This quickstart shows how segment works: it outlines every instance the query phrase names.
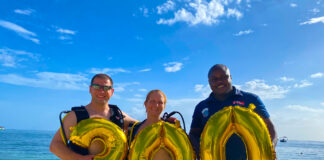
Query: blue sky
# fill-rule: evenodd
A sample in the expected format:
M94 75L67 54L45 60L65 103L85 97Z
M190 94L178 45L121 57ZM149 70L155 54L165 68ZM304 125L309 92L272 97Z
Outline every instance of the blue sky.
M161 0L111 1L98 0L94 2L70 0L39 1L33 0L23 1L1 0L0 5L0 121L0 125L13 129L56 130L59 126L58 116L60 111L69 109L73 106L85 105L91 100L87 89L91 78L95 73L102 72L110 74L114 81L115 93L109 103L118 104L122 110L138 120L142 120L146 117L143 101L148 91L152 89L160 89L166 93L168 99L166 111L179 110L185 117L187 128L189 128L193 111L196 104L208 96L210 92L207 79L207 73L210 67L217 63L226 64L231 70L234 85L244 90L258 94L264 102L280 136L287 136L291 139L324 141L324 91L324 0Z

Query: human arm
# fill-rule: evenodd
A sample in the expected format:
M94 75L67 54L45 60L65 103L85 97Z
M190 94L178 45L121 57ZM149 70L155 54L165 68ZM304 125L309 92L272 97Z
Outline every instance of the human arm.
M192 118L192 122L190 128L189 134L189 138L190 140L197 157L199 160L200 148L200 137L203 130L202 114L201 111L200 107L197 107L200 105L198 104L195 109Z
M76 153L71 150L71 149L67 147L67 145L63 142L60 129L59 129L54 136L51 142L50 147L50 151L54 154L61 159L72 160L90 160L94 158L94 155L88 155L84 156ZM70 134L71 132L69 128L76 125L76 117L74 112L70 112L64 119L63 122L65 133L68 140L70 138Z
M197 158L199 158L200 146L200 136L202 131L201 128L191 128L189 132L189 138L193 148L196 154Z
M255 110L262 118L265 123L267 126L268 132L269 132L273 147L275 148L275 147L277 143L277 135L274 124L272 122L270 118L270 116L266 108L265 107L265 106L259 97L257 95L256 99L257 98L255 102L256 107Z
M127 113L123 112L122 113L124 117L124 131L127 131L128 127L130 123L134 123L138 121L139 120L134 119L126 114Z
M263 119L267 126L270 136L273 146L274 147L276 146L277 142L277 135L274 125L271 120L270 118L263 118Z

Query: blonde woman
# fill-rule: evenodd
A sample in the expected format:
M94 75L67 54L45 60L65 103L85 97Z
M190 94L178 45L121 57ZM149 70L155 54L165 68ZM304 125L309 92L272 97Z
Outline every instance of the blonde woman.
M162 120L161 117L161 113L164 111L167 99L165 94L160 90L151 90L147 95L145 100L144 105L146 109L147 117L144 121L133 124L130 125L131 130L128 138L129 138L129 146L131 142L134 139L136 134L146 127L158 122ZM163 149L160 149L155 155L154 160L171 160L171 157L168 152ZM175 120L174 118L173 121Z

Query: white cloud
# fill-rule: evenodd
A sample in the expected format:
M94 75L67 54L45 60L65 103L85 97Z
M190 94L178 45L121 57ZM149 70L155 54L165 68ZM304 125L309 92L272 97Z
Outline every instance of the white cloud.
M30 40L35 43L37 44L41 44L40 43L39 39L35 38L25 37L23 38Z
M179 10L175 13L174 14L174 18L172 19L161 19L156 23L159 24L166 24L171 25L177 22L182 21L193 24L194 18L194 17L191 13L186 10L182 8L183 9Z
M135 94L134 97L143 97L143 95L139 94Z
M178 99L168 99L165 111L169 113L173 111L179 111L183 116L185 120L187 132L188 132L190 127L193 113L196 105L202 100L204 100L201 98L182 98ZM180 119L179 119L180 121L182 120Z
M144 99L138 98L130 98L126 99L127 101L132 102L140 102L144 103Z
M33 12L35 11L31 9L24 9L26 10L19 9L15 9L14 11L15 13L25 15L29 15Z
M285 77L280 77L280 81L281 80L285 82L294 81L294 78L290 78L283 76Z
M10 55L9 55L6 53L1 53L0 56L0 61L2 65L2 66L9 67L16 67L16 61L14 57Z
M181 70L182 68L182 66L183 64L179 62L170 62L165 64L164 63L165 69L165 71L168 72L176 72Z
M195 92L197 92L201 94L203 98L207 98L211 92L211 90L208 84L206 85L201 84L197 84L193 87L195 88Z
M161 24L167 24L171 25L177 22L185 22L191 25L202 24L209 25L216 24L220 21L219 20L220 17L225 15L224 6L221 1L216 0L212 0L209 2L204 1L206 0L195 0L194 2L190 2L187 6L188 6L188 9L182 8L178 10L174 13L174 18L168 19L161 19L156 23ZM189 12L193 10L193 13Z
M319 23L321 23L319 22L324 23L324 16L320 17L312 18L310 20L300 23L300 25L311 24Z
M144 120L146 117L146 110L143 104L144 103L135 103L135 106L132 107L130 112L129 113L129 114L131 117L136 119L140 121Z
M312 85L314 84L306 80L302 80L299 84L297 83L293 86L296 88L302 88L307 87Z
M37 61L39 57L32 53L20 50L15 50L7 48L2 48L4 49L0 49L0 62L2 66L8 67L12 67L14 68L18 66L19 64L19 62L25 61L28 59L26 58L31 58Z
M118 83L114 84L114 88L115 92L121 92L125 91L125 88L129 86L137 85L141 84L138 82L130 82L126 83Z
M238 19L242 18L243 14L239 11L237 9L233 9L229 8L227 12L227 17L236 17Z
M12 31L16 32L18 35L37 44L39 44L39 40L36 38L34 37L38 36L34 33L16 24L12 23L8 21L0 20L0 26Z
M313 12L315 14L319 13L321 11L317 8L315 8L310 11Z
M126 100L130 102L144 102L144 99L138 98L127 98Z
M285 97L285 96L289 91L289 90L277 85L270 85L266 84L264 80L254 79L256 80L249 81L242 85L236 86L239 88L246 91L256 94L262 98L263 99L280 99Z
M60 28L56 30L56 31L60 33L65 34L75 35L76 33L77 32L72 30Z
M198 92L202 90L204 86L203 84L196 84L195 87L194 87L196 92Z
M158 9L157 13L160 14L166 13L171 10L174 10L175 6L175 3L173 1L169 0L168 1L161 5L162 6L157 6L157 11Z
M8 29L15 31L15 32L31 36L36 36L36 34L30 31L29 31L22 27L13 23L6 21L0 20L0 26L1 26Z
M271 114L273 120L276 125L277 130L279 135L287 135L290 139L307 140L324 140L323 132L324 132L323 124L322 123L324 120L323 113L324 115L324 109L316 106L307 104L306 105L292 104L291 105L277 106L277 113Z
M234 35L234 36L238 36L247 35L253 33L253 30L249 29L250 30L241 31L235 34Z
M319 113L321 113L319 112L324 113L324 109L313 108L311 107L299 105L289 105L285 108L295 110L303 112L308 112Z
M120 68L101 68L103 69L95 68L91 68L89 72L94 74L103 73L110 75L113 75L119 73L129 73L130 71Z
M199 101L203 100L202 99L196 98L184 98L182 99L171 99L167 101L168 106L173 107L184 107L188 106L183 104L187 104L189 103L193 105L197 105Z
M86 90L88 85L87 84L89 80L85 76L78 74L57 73L51 72L39 72L35 74L36 78L31 78L25 77L15 74L6 74L0 75L0 82L16 85L35 87L42 88L54 89L69 90Z
M324 102L322 102L321 105L324 106Z
M143 89L138 89L138 91L143 92L147 92L147 89L145 89L141 88Z
M291 2L290 7L294 8L297 7L297 4L293 3L292 4Z
M67 36L60 36L59 39L62 40L66 40L73 39L71 37Z
M319 72L314 74L313 74L309 77L314 78L319 78L323 77L323 73Z
M140 7L139 9L143 14L144 17L148 17L148 11L149 13L148 8L144 7Z
M147 72L153 70L150 68L145 68L147 69L143 69L138 72Z
M172 25L178 22L184 22L190 25L195 25L200 24L209 25L218 24L221 20L222 17L228 17L226 18L235 17L237 20L243 17L243 13L235 8L228 8L228 6L242 8L241 4L241 0L235 0L237 1L229 0L195 0L177 1L177 3L185 3L182 8L175 9L175 5L173 0L173 4L171 0L170 0L163 5L167 6L167 3L170 9L166 9L166 11L175 10L173 18L160 18L157 22L157 24L163 24ZM161 10L163 9L158 8L158 14L167 13ZM229 4L233 3L233 5ZM163 7L166 8L168 7Z

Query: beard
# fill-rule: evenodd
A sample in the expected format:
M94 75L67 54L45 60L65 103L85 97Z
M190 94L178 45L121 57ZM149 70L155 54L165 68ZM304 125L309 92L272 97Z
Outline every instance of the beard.
M93 102L97 103L98 104L104 105L104 104L108 103L109 99L105 99L105 100L93 98Z

